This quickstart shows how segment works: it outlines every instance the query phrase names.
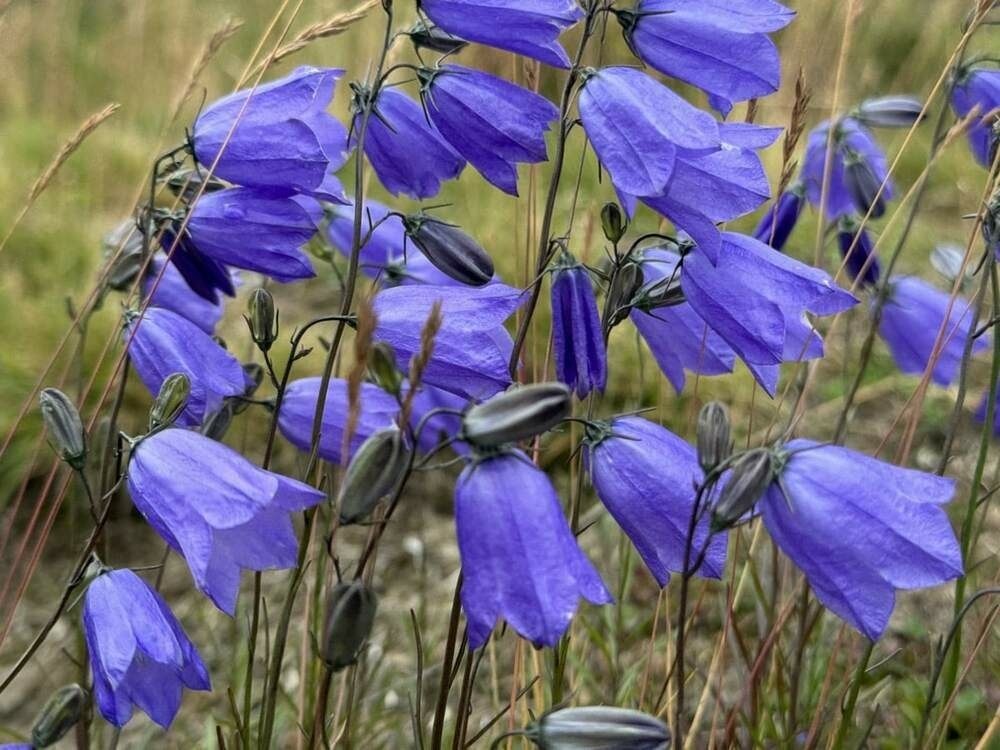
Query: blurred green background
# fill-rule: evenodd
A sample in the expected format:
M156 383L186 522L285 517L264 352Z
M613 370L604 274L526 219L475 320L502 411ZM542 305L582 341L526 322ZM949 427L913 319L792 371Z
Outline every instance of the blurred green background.
M102 264L101 236L129 215L146 188L153 157L179 143L201 104L231 91L279 9L284 8L262 48L268 52L286 25L289 39L305 28L361 4L347 1L195 0L0 0L0 237L6 236L34 181L86 117L115 101L122 108L81 145L26 214L0 255L0 438L7 432L70 323L69 310L78 309L92 288ZM783 52L784 82L781 92L760 103L759 124L787 125L799 69L813 93L808 128L830 115L845 12L858 8L842 82L842 110L868 96L896 93L928 95L956 44L971 0L790 0L800 17L776 38ZM685 433L699 401L714 395L731 404L742 435L767 422L774 410L741 369L736 376L702 381L677 400L648 357L639 357L633 331L621 330L614 336L607 411L659 404L661 417ZM507 281L523 285L527 280L525 254L547 172L545 165L521 172L521 199L508 198L486 184L471 167L433 203L452 203L441 215L459 221L490 250ZM976 210L984 177L960 140L944 154L933 174L921 215L900 266L934 280L926 258L940 241L966 245L971 225L961 217ZM880 344L851 428L851 442L859 447L876 446L917 382L897 374ZM273 78L300 64L347 67L346 80L364 77L382 32L378 11L342 35L316 41L266 74ZM860 309L829 345L823 375L810 399L817 437L829 430L867 322ZM578 133L570 146L567 185L583 163L581 201L573 217L573 252L589 261L598 262L604 241L594 221L601 204L613 197L589 153L581 163L582 139ZM98 366L99 355L117 330L121 302L112 295L92 321L82 359L71 359L75 334L53 372L68 371L67 389L71 392L99 366L104 376L120 347ZM0 516L26 474L39 478L49 467L49 454L31 461L38 425L33 408L10 450L0 461ZM320 278L301 286L274 289L287 326L328 312L338 299L337 276L319 263ZM937 389L928 397L915 459L933 466L935 443L946 422L954 395ZM244 25L209 61L175 122L171 118L211 35L229 19L240 19ZM502 53L470 48L460 60L532 84L536 71ZM902 196L924 168L931 130L925 125L904 154L895 178ZM237 353L248 352L240 299L231 305L220 331ZM808 214L790 242L789 252L805 260L814 257L815 219ZM149 397L133 385L126 407L125 424L142 424ZM546 341L537 335L529 345L535 374L545 371ZM570 189L565 189L554 226L563 232L570 224ZM903 142L901 131L880 131L879 139L893 156ZM560 74L543 69L539 88L554 98ZM628 60L613 24L608 59ZM780 165L780 146L765 155L775 183ZM840 265L836 250L826 247L822 258L830 271ZM347 86L340 86L335 111L347 116ZM985 32L977 46L995 49L996 32ZM412 16L411 2L396 1L400 16ZM295 457L285 447L279 461L292 467ZM647 213L638 220L647 229L657 222ZM749 216L737 228L750 230L757 218ZM439 539L450 546L450 520ZM372 195L387 199L373 180ZM199 605L188 600L182 607L186 613Z

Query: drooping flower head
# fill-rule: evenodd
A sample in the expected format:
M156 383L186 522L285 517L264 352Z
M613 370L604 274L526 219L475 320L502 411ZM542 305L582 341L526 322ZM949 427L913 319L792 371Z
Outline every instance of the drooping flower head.
M696 497L696 485L704 479L694 447L666 429L640 417L631 416L588 427L586 461L593 484L601 501L635 545L645 563L659 584L665 587L672 572L683 572L688 533ZM692 567L705 547L705 559L696 574L719 579L724 571L727 548L726 535L716 535L708 542L709 527L707 513L696 526L687 563Z
M638 0L632 10L614 10L629 46L638 57L660 72L688 83L705 91L713 108L727 116L735 102L766 96L777 91L780 81L780 59L777 47L767 35L785 27L794 17L794 12L773 0Z
M758 507L772 539L805 575L821 603L873 641L884 633L895 605L895 591L930 587L963 575L963 564L959 544L942 505L952 498L956 484L950 479L891 465L842 447L820 444L807 440L793 440L779 449L774 466L775 478Z
M562 512L556 492L546 474L533 465L523 453L511 451L472 461L459 477L455 492L455 520L463 573L461 600L469 625L469 647L476 650L485 643L499 618L504 618L516 632L537 646L556 646L568 627L581 597L597 605L613 601L596 570L584 554Z
M857 299L837 286L825 272L799 262L748 236L728 232L722 234L722 248L714 266L697 248L684 250L679 277L684 296L694 312L745 362L768 393L774 395L777 373L773 367L783 362L814 359L823 356L823 342L806 318L806 314L831 315L857 304Z
M123 727L131 719L134 704L164 729L169 726L178 712L184 688L202 691L211 690L209 674L197 650L159 594L131 570L120 569L101 574L89 584L84 598L83 624L94 684L94 693L98 709L106 720L117 727Z
M547 157L544 135L551 123L558 118L558 109L544 97L500 78L473 69L451 64L435 69L421 69L418 73L421 83L421 95L432 123L456 152L480 172L485 179L508 194L517 195L517 163L542 163Z
M973 312L969 303L960 296L952 300L950 293L942 291L916 276L896 276L890 278L888 297L882 310L878 334L886 342L897 365L904 374L923 375L936 352L936 362L931 373L931 378L937 385L950 386L959 375L965 348L973 323ZM988 337L981 336L974 341L972 352L975 356L988 348ZM939 335L942 340L937 348Z
M418 200L432 197L438 193L442 182L458 177L466 163L428 120L421 105L395 89L383 88L380 92L373 113L369 118L364 145L365 153L384 187L394 195L402 194ZM360 115L355 115L354 133L356 138L360 127Z
M560 34L583 17L583 12L575 0L419 0L418 8L439 27L453 36L534 58L555 67L570 68L570 60L558 40Z
M399 365L404 371L408 369L411 358L420 352L422 330L435 304L440 302L443 322L434 343L433 352L424 373L424 382L468 399L486 399L510 386L509 362L513 348L513 340L503 325L522 302L522 292L498 282L481 287L408 286L383 290L374 297L373 306L378 321L374 334L375 341L383 341L393 348Z
M180 222L171 222L162 227L160 234L160 246L171 264L175 266L189 287L197 294L212 304L219 303L219 293L229 296L235 296L236 292L231 270L223 264L200 252L193 242L187 230L182 232Z
M582 123L599 159L618 191L630 196L649 197L663 195L668 188L679 152L692 156L710 154L722 148L719 127L714 118L698 109L647 74L630 67L607 67L599 70L586 71L578 105Z
M758 150L770 146L780 133L780 129L741 124L723 124L719 126L722 139L721 150L694 158L679 153L669 188L663 196L641 197L642 202L670 220L677 228L689 236L713 264L722 250L723 237L717 225L734 220L755 210L770 198L770 186ZM623 196L627 206L629 199Z
M996 136L994 130L995 123L1000 122L1000 70L994 69L971 67L959 72L952 93L951 105L957 115L962 118L966 117L977 107L981 119L969 129L968 134L971 149L977 161L985 167L991 167L991 156Z
M888 166L885 154L870 131L854 118L844 117L833 125L832 149L829 153L829 173L826 173L831 123L824 122L810 133L802 168L802 177L809 201L815 206L820 206L826 182L826 218L831 221L853 213L867 214L870 210L873 217L882 215L886 203L893 198L894 191L893 184L888 175Z
M157 254L151 260L147 271L140 283L141 290L149 305L173 311L199 327L211 336L223 314L223 305L220 301L212 302L194 292L174 264L168 263L162 254Z
M252 188L232 188L203 195L193 206L188 217L186 230L190 238L192 249L217 263L262 273L282 283L315 276L310 260L301 249L315 234L322 214L319 204L308 198L285 196Z
M553 346L558 379L575 390L581 399L594 390L603 391L606 385L608 372L607 355L599 312L589 271L570 256L553 270L551 292Z
M783 250L789 238L797 223L804 205L804 188L800 185L796 185L781 194L770 209L764 215L754 232L753 237L759 241L769 245L779 251Z
M347 148L347 133L343 126L326 111L343 70L300 67L284 78L250 89L242 90L221 99L206 108L195 122L193 133L194 152L197 159L206 168L214 167L215 175L242 186L285 189L308 194L323 194L327 176L345 163Z
M394 424L401 408L392 396L374 384L362 383L357 421L348 448L350 456L343 456L345 431L351 410L347 383L344 379L332 378L328 386L318 447L318 456L335 464L345 464L366 439L377 432ZM293 381L287 388L281 406L278 425L283 436L302 451L311 452L313 428L321 383L321 377L311 377Z
M140 316L136 313L127 314L123 337L132 363L140 379L152 395L156 395L167 378L174 373L184 373L190 382L190 395L185 408L177 420L178 425L189 426L200 425L206 418L221 407L225 398L244 394L248 385L246 374L238 361L198 326L178 314L166 309L150 307Z
M197 587L225 612L234 616L242 569L257 570L290 568L296 565L298 542L291 520L291 513L312 507L325 499L325 494L297 481L259 468L231 448L192 431L174 428L162 430L142 439L133 452L128 471L128 490L138 510L168 544L185 558Z
M661 370L678 393L684 389L687 371L709 376L726 374L733 371L736 355L726 343L694 310L687 301L675 305L651 308L640 305L631 310L630 319L648 346ZM662 247L645 249L642 254L641 269L646 288L652 288L666 280L677 281L680 256L675 250Z

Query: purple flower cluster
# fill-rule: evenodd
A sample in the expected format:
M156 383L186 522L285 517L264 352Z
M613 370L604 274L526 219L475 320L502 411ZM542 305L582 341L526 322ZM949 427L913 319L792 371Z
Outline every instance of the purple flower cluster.
M316 240L315 256L336 267L344 255L350 264L343 311L350 310L357 271L372 280L373 344L367 379L288 376L301 353L294 349L281 382L266 359L277 396L265 402L275 432L299 450L363 476L400 467L399 456L454 446L465 466L454 487L455 517L469 649L483 647L501 618L535 646L556 646L566 634L581 599L600 606L613 599L565 514L552 481L523 448L569 416L574 393L594 410L612 375L607 344L613 327L630 319L673 388L682 392L687 374L730 374L739 358L769 396L777 392L782 363L820 359L825 345L813 319L843 313L859 302L826 272L782 253L807 202L837 223L847 269L862 288L881 284L871 239L852 217L881 216L894 192L886 158L868 125L899 127L919 118L911 99L878 100L819 126L810 136L799 179L781 194L751 237L722 226L758 210L772 195L760 152L775 143L781 129L723 121L737 103L768 95L780 86L780 59L771 35L791 22L795 13L774 0L638 0L629 10L565 0L417 0L421 20L458 42L477 42L570 70L562 109L534 90L454 62L393 66L381 79L354 84L350 130L327 112L343 70L303 67L276 81L234 93L207 107L194 124L188 149L198 164L197 190L180 192L180 211L148 211L162 245L139 280L144 309L126 314L122 336L135 373L153 395L182 375L190 391L171 419L131 442L126 484L137 510L187 565L195 586L227 615L235 615L243 571L293 568L301 562L293 515L324 502L327 493L255 465L210 435L213 418L249 403L259 380L213 336L226 295L236 295L238 268L288 283L316 275L304 246ZM784 439L765 448L767 474L739 522L763 521L777 545L801 569L821 602L871 639L885 632L898 590L930 586L963 574L961 553L942 506L954 494L952 481L883 463L841 447ZM406 214L366 197L362 183L348 199L335 176L352 150L369 164L388 194L430 199L469 165L507 195L518 195L518 166L547 160L546 135L554 124L561 153L577 119L620 201L604 224L609 262L593 269L575 260L564 237L543 237L538 277L527 291L502 283L487 251L470 234L425 210ZM714 516L739 473L726 428L724 457L712 461L676 434L641 416L584 419L583 462L599 501L628 537L660 587L674 575L722 578L729 540ZM206 666L161 597L130 570L103 571L89 586L83 609L98 709L109 722L123 727L136 705L165 728L176 715L183 689L209 690ZM932 378L942 385L954 382L972 323L969 307L913 277L893 276L878 328L903 372L922 373L936 356ZM626 65L584 68L559 44L561 33L583 20L583 50L600 11L615 15L632 53L653 70L704 91L713 113L691 104L650 72ZM545 279L550 280L551 348L557 384L517 388L523 341ZM954 107L961 113L998 100L990 73L974 69L956 80ZM626 249L621 242L641 205L670 222L673 234L645 234ZM254 342L267 355L276 323L272 308L263 323L248 315ZM388 79L403 67L414 72L418 91L408 95ZM977 158L989 157L989 128L972 132ZM507 326L520 311L523 327L516 339ZM439 321L431 341L426 321Z

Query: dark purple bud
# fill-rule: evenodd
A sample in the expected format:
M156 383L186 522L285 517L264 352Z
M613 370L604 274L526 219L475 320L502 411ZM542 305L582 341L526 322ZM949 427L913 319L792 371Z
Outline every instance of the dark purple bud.
M607 706L591 706L560 709L547 714L528 728L526 735L543 750L583 750L587 748L613 748L617 750L666 750L670 747L671 735L666 724L653 716L636 710Z
M494 447L531 438L552 428L569 416L571 408L571 392L567 386L561 383L544 383L519 387L498 395L479 405L472 407L464 416L462 422L461 439L481 447Z
M619 268L613 277L607 297L608 320L604 322L608 328L612 328L627 318L630 314L633 301L643 282L643 277L641 269L637 264L630 262Z
M248 314L246 319L254 342L261 352L268 352L278 336L278 319L274 304L273 296L266 289L259 287L252 293L248 302Z
M471 237L459 228L421 215L405 217L404 222L407 235L431 263L450 278L470 286L482 286L490 282L494 273L493 262L485 250Z
M342 524L351 524L359 522L368 516L382 498L394 491L405 473L409 464L409 453L402 432L394 426L373 434L360 447L348 466L341 488L340 519Z
M765 215L752 236L758 240L770 246L779 251L783 249L801 214L804 203L804 186L798 185L783 193Z
M874 254L874 246L867 231L860 229L852 222L847 222L842 224L838 237L839 246L842 254L847 261L846 266L848 272L853 279L860 279L860 283L864 286L873 286L878 283L880 276L880 265L877 258Z
M608 202L603 207L601 213L601 219L603 232L608 241L614 244L618 243L626 233L629 223L618 204L613 202Z
M556 373L559 380L574 389L581 399L595 389L603 391L606 385L608 371L606 350L601 322L593 287L588 271L568 254L553 273L551 291L553 348L556 362Z
M720 531L736 524L750 511L763 496L775 479L776 475L773 458L769 448L759 448L747 452L737 460L720 494L719 499L712 511L711 527L715 531Z
M376 342L369 351L367 367L369 378L384 391L393 395L398 395L401 390L403 379L402 374L399 370L394 350L384 342Z
M160 388L159 393L151 409L149 419L149 428L151 432L172 424L185 409L191 392L191 384L189 378L182 373L173 373L164 380Z
M81 717L86 704L86 693L78 684L71 684L61 688L52 695L36 720L31 732L31 743L33 748L42 749L53 745L66 735Z
M356 663L361 651L371 632L377 607L377 596L364 583L356 581L352 583L339 583L332 588L328 596L321 657L330 669L338 671Z
M882 182L866 161L855 155L849 155L845 161L845 183L854 203L860 212L869 213L872 218L879 218L885 214L885 191L882 186Z
M456 54L468 45L466 41L453 36L434 24L430 24L420 21L413 26L407 33L411 41L417 49L426 49L446 55Z
M885 96L866 100L859 105L855 118L865 125L869 126L889 128L908 128L922 120L923 105L921 101L913 97L905 96Z
M699 414L697 428L697 443L699 464L706 473L710 472L728 459L732 452L731 429L728 411L724 405L719 402L714 401L704 405Z
M77 471L81 471L85 465L87 452L86 435L78 409L71 399L59 390L52 388L47 388L42 390L39 396L39 404L43 421L48 432L51 443L59 457Z

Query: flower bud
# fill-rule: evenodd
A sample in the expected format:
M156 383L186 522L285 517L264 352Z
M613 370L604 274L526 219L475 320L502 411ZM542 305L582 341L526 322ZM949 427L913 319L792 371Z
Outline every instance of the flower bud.
M601 221L604 234L608 241L614 244L618 243L626 233L628 226L628 221L618 205L613 202L607 202L603 207L601 213Z
M713 401L703 406L699 414L697 428L697 451L700 465L706 473L710 472L729 458L732 452L731 431L729 416L726 407L719 402Z
M686 300L678 273L667 277L661 278L637 292L633 301L635 307L647 312L658 308L670 307L683 304Z
M467 42L449 34L436 25L425 23L421 21L414 25L407 33L415 47L419 49L426 49L446 55L457 53L467 46Z
M859 105L856 115L856 119L868 126L892 128L908 128L922 119L923 104L917 99L907 96L886 96L866 100Z
M127 219L105 235L103 239L104 255L106 259L114 259L107 273L107 286L116 291L130 291L145 262L143 234L138 228L134 219Z
M406 233L427 259L440 271L458 282L472 286L483 286L492 280L494 273L493 262L487 253L473 238L457 227L419 215L404 218L404 225Z
M164 380L157 397L150 411L149 424L150 432L171 425L185 408L190 394L190 380L184 373L173 373Z
M845 163L845 183L854 203L861 212L870 212L871 217L878 218L885 214L885 191L880 180L867 162L856 156L850 156Z
M954 282L962 273L965 252L960 246L952 244L942 244L935 247L930 254L930 262L933 268L949 282Z
M87 453L86 434L78 411L72 400L59 390L52 388L47 388L42 390L39 396L39 404L43 421L48 431L51 443L58 456L78 472L84 467Z
M86 701L85 691L76 683L61 688L52 695L36 720L31 732L31 743L34 748L46 748L58 742L81 718Z
M204 193L215 192L226 188L226 183L214 177L206 179L207 175L198 169L181 169L173 173L167 180L167 184L172 193L188 204L197 197L204 187Z
M223 440L231 425L234 419L235 415L234 403L227 399L223 404L221 408L214 412L206 418L200 429L201 434L214 440L219 441Z
M246 318L254 342L261 352L268 352L278 336L278 317L276 312L272 295L265 288L259 287L252 292L248 302L248 314Z
M371 513L378 501L393 491L405 473L409 463L409 453L402 432L394 426L375 433L365 440L349 463L341 488L340 520L342 524L352 524L364 519Z
M364 583L356 581L352 583L339 583L332 588L327 598L326 617L321 648L321 659L335 672L355 663L362 649L371 632L377 607L377 597Z
M987 204L982 223L982 232L987 248L994 252L1000 251L1000 189L993 195Z
M605 323L607 327L612 328L622 322L629 315L635 295L641 286L643 277L640 267L634 263L627 263L614 274L607 298L609 318Z
M550 429L569 416L571 405L571 390L563 383L544 383L524 386L502 393L479 405L472 407L463 417L460 438L481 447L493 447L534 437Z
M399 395L404 377L398 368L394 349L384 342L377 342L371 348L368 355L367 371L370 379L381 388L392 395Z
M650 715L636 710L605 706L592 706L560 709L547 714L528 728L526 735L543 750L582 750L586 748L613 748L617 750L667 750L671 742L671 735L667 726L660 720Z
M743 518L763 496L776 478L773 457L769 448L757 448L746 453L737 460L720 494L719 499L712 511L711 527L715 532L732 526Z

